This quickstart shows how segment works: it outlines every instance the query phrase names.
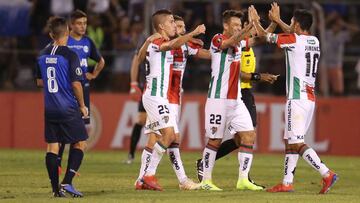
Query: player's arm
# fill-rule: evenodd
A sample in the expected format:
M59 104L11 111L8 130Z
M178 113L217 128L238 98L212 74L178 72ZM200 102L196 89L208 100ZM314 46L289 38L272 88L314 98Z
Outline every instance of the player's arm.
M273 84L277 79L278 75L275 75L267 73L246 73L241 71L241 75L240 77L242 81L256 81L267 82L271 84Z
M189 33L182 36L176 38L170 41L165 42L160 45L159 50L162 51L166 51L179 48L180 47L187 42L193 39L197 35L205 33L206 29L205 25L201 24L203 25L199 25L196 29Z
M247 36L249 31L250 31L253 26L251 23L240 30L242 31L238 32L228 39L222 40L220 46L218 46L220 50L223 50L232 47L237 46L240 42L242 40Z
M290 26L281 20L280 15L280 8L276 2L273 2L271 5L271 10L269 12L269 19L273 22L277 24L285 33L290 33L291 31L291 30ZM271 32L273 32L274 31L268 30L266 31Z
M209 59L210 61L211 57L210 51L202 48L200 48L195 56L198 58L203 59Z
M35 74L36 78L36 86L40 88L44 87L44 84L42 79L40 67L38 63L37 64L35 73L36 75Z
M69 55L70 75L70 79L72 86L72 90L73 88L74 95L79 105L79 108L83 116L84 117L88 117L88 108L85 106L83 94L83 90L81 82L84 78L83 77L82 69L80 68L80 64L79 59L75 53L71 51L70 53L69 51Z
M99 51L96 47L93 41L90 38L90 58L96 61L97 62L92 73L88 72L86 73L86 77L89 81L90 80L96 79L99 74L103 69L105 66L105 62L104 58L100 55Z

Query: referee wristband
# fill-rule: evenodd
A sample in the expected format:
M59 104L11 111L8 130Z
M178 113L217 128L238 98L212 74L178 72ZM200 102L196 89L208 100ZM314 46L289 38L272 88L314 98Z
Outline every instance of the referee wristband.
M250 80L253 81L259 81L261 79L261 75L258 73L251 73L251 77Z

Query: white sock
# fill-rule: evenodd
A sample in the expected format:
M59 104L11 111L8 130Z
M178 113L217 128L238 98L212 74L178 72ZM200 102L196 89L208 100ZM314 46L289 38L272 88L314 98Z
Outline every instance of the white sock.
M305 150L302 156L305 161L321 174L321 176L326 177L329 170L326 166L326 165L322 163L322 162L315 151L311 148L309 148Z
M246 178L247 180L249 172L251 167L253 158L253 154L250 153L238 152L239 170L239 179L243 179Z
M203 181L206 180L211 180L212 178L212 172L215 162L216 155L217 153L217 149L214 147L207 145L204 150L203 153L203 158L202 156L203 163L203 167L204 171L203 176ZM211 147L213 149L211 149L207 147Z
M287 153L285 154L284 165L284 173L283 184L288 185L293 183L294 176L296 165L297 167L297 163L299 156L299 155L294 153L290 154L291 153Z
M142 179L142 178L147 170L151 159L152 153L153 150L149 149L150 148L145 148L142 153L141 160L141 165L139 173L138 180Z
M180 152L178 147L174 147L176 148L168 148L167 150L170 160L172 164L173 169L176 174L177 177L180 183L181 183L187 179L187 177L185 173L184 167L181 159Z
M154 146L153 152L151 158L151 160L149 164L148 169L145 174L145 175L150 176L155 175L156 173L157 168L161 160L163 155L166 151L166 149L157 143Z

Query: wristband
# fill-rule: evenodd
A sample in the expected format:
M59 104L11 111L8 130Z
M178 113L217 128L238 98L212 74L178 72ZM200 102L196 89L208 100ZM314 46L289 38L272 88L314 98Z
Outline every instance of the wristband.
M251 79L249 80L254 81L259 81L261 79L261 75L258 73L251 73Z

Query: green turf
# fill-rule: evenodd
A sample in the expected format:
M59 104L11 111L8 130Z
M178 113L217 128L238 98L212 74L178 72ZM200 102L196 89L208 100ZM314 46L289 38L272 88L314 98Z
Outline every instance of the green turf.
M235 188L238 172L237 156L233 154L220 160L216 163L213 177L214 183L225 190L222 192L192 191L182 191L178 190L178 184L167 157L162 161L158 170L158 178L165 191L161 192L149 191L135 191L133 185L138 173L139 165L139 152L135 163L131 165L125 165L120 162L126 157L125 153L116 151L106 152L90 152L86 154L80 171L81 176L75 178L74 183L78 189L84 193L85 197L81 199L75 199L69 198L60 200L51 198L50 185L44 163L44 152L40 151L0 150L0 202L6 201L11 202L47 202L51 201L72 202L194 202L312 202L360 202L360 190L358 186L360 175L358 171L360 167L360 157L338 157L322 156L324 162L340 175L340 179L328 195L318 195L320 188L320 176L300 158L296 172L295 189L294 193L273 194L264 192L238 191ZM251 173L254 180L259 183L268 186L274 185L282 180L283 155L270 155L256 154ZM200 152L195 153L183 153L183 159L186 171L191 178L196 179L194 162L200 156Z

